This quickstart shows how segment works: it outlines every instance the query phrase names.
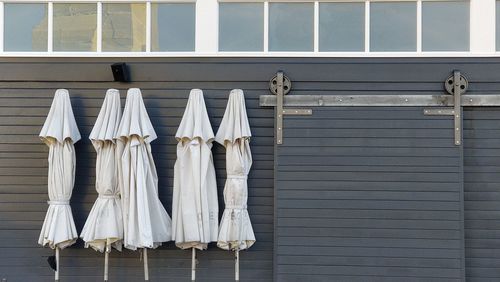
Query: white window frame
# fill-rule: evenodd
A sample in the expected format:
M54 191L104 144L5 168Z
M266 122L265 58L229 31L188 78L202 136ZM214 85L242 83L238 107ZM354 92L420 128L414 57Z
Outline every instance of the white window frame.
M0 0L0 57L209 57L213 56L230 57L335 57L481 57L500 56L500 52L496 52L496 17L496 0L470 0L470 50L465 52L436 52L422 51L422 21L422 2L429 1L454 1L452 0L324 0L320 1L310 0L130 0L106 0L102 1L88 0L48 0ZM369 52L370 32L370 3L377 2L399 2L403 1L417 2L417 52ZM357 52L320 52L318 48L319 4L323 2L356 2L365 3L365 51ZM268 50L268 28L269 6L273 2L308 2L314 4L314 51L302 52L272 52ZM218 20L219 2L258 2L263 3L264 15L264 41L263 51L253 52L238 52L218 51ZM54 3L97 3L97 52L56 52L52 50L52 15ZM4 52L3 46L4 20L4 3L48 3L48 52ZM186 52L151 52L151 3L195 3L196 7L195 32L195 50ZM146 52L102 52L102 3L146 3Z

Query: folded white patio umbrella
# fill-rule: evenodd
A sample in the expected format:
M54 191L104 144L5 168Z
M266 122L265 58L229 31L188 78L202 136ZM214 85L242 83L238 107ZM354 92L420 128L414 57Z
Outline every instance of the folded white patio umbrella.
M119 91L115 89L108 89L104 101L94 126L89 137L97 153L96 166L96 189L98 193L98 197L95 202L84 226L80 236L85 242L85 247L91 247L97 251L101 252L105 252L105 263L104 280L108 281L108 266L109 252L111 252L111 246L120 251L122 250L123 231L123 223L121 203L119 195L118 176L118 169L117 164L120 159L119 150L114 139L121 117L121 108Z
M73 113L69 96L68 90L64 89L57 89L49 113L42 129L39 135L41 139L49 148L49 153L48 160L49 164L48 173L48 183L49 205L39 238L38 243L43 246L47 245L56 251L56 265L55 280L59 281L59 250L67 247L75 243L78 237L70 205L70 200L74 184L76 161L74 144L81 138Z
M181 122L175 137L178 141L177 150L177 158L174 169L174 181L172 211L172 217L173 239L178 247L182 249L192 248L192 280L195 280L195 263L196 249L202 250L207 248L208 243L217 241L218 219L218 207L216 178L211 149L214 136L208 116L202 90L193 88L190 93L188 102Z
M221 221L218 238L218 247L227 250L234 250L236 255L235 266L235 280L239 282L239 251L250 248L255 242L255 238L251 223L247 209L248 189L247 184L247 177L252 164L252 157L249 143L250 141L251 133L246 111L244 95L242 89L235 89L230 92L229 99L225 113L217 133L215 140L226 148L226 166L227 178L224 190L224 195L225 209Z
M152 155L150 143L157 138L143 102L141 91L137 88L130 88L127 93L126 103L122 118L116 135L118 139L124 146L119 169L122 183L120 183L123 214L124 218L124 247L133 250L140 248L144 249L145 280L149 280L147 261L147 248L155 248L166 242L171 240L171 220L158 197L158 178L154 161Z

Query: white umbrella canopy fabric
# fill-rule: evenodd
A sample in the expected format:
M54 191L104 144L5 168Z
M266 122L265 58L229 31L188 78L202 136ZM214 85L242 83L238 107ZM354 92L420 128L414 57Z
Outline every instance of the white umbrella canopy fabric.
M235 280L239 282L239 251L250 248L256 241L247 208L248 193L247 180L248 174L252 165L252 157L249 142L250 142L251 132L247 115L246 110L244 94L241 89L233 89L230 94L225 113L218 131L215 140L226 148L226 168L227 178L224 189L224 197L225 207L221 221L219 232L217 246L223 249L235 251L236 256L235 263Z
M70 205L70 200L74 186L76 162L76 157L74 144L82 138L77 127L72 109L68 90L64 89L57 89L49 113L39 136L44 143L49 147L49 152L48 161L49 165L48 172L48 185L49 205L40 234L38 243L43 246L48 245L50 248L55 249L55 280L59 281L59 250L68 247L75 243L78 237Z
M158 197L158 177L150 145L157 137L146 110L140 89L136 88L130 88L127 93L126 103L121 121L116 135L118 139L124 146L119 167L122 205L124 217L124 247L133 250L139 248L155 248L166 242L171 240L171 219L160 201Z
M208 243L217 241L218 219L218 207L216 178L211 149L213 145L214 134L208 116L202 90L193 88L190 93L187 105L181 122L175 137L178 141L177 150L177 158L174 168L174 181L172 211L172 218L173 238L177 246L182 249L193 248L202 250L207 248Z
M48 173L48 185L49 205L39 238L38 243L43 246L47 245L53 249L63 249L75 243L78 237L70 205L70 199L73 191L76 164L76 160L74 144L81 139L74 116L72 109L68 90L64 89L57 89L49 113L39 136L44 143L49 147L49 153L48 160L49 164Z
M83 228L80 236L85 242L85 247L91 247L97 251L102 252L110 252L112 247L121 251L122 247L123 233L123 224L121 203L119 195L118 166L119 156L117 147L114 139L121 117L121 108L119 91L115 89L108 89L104 101L94 126L89 137L97 153L96 166L96 189L98 193L98 197L95 202Z
M193 88L190 93L187 105L181 122L175 137L178 141L177 150L177 158L174 168L174 179L172 213L172 220L173 238L177 247L183 249L192 248L192 262L191 267L192 271L191 280L195 281L196 258L196 249L207 249L208 243L217 241L218 219L218 207L216 178L211 149L214 136L208 116L202 90Z
M146 110L140 89L132 88L128 90L124 112L116 136L117 141L121 145L120 153L119 175L124 225L124 247L133 250L143 247L144 255L144 270L145 280L149 280L147 248L156 248L164 242L170 241L172 236L171 229L171 219L160 201L158 197L158 178L150 143L155 140L157 136Z
M121 107L119 90L114 89L108 89L104 101L94 126L89 137L97 153L96 164L96 188L98 196L91 210L83 228L80 236L85 242L85 248L90 247L99 252L105 252L104 281L108 281L108 273L109 257L112 247L121 251L123 242L123 223L121 203L119 194L118 165L121 149L117 145L114 139L121 117Z
M242 250L247 249L255 243L255 238L249 215L247 209L248 189L247 184L247 177L252 165L252 157L249 142L250 142L251 132L246 111L244 94L241 89L233 89L230 94L226 110L220 126L216 135L215 140L226 148L226 166L227 178L224 190L224 195L225 209L222 216L219 232L217 246L226 250Z

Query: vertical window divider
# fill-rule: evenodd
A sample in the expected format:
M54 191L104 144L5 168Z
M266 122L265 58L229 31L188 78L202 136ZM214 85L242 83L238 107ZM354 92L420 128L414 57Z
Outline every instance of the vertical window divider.
M47 51L48 53L52 53L53 51L53 2L48 2L48 5L47 10L48 8L47 17L48 21L47 32L48 32L47 37Z
M496 0L470 0L469 5L469 13L470 11L469 20L469 52L473 53L488 54L496 53L496 32L495 28L496 24L496 17L499 17L500 15L496 15Z
M270 2L266 1L264 3L264 21L263 30L264 28L263 34L264 38L263 39L263 45L264 43L263 50L264 52L268 52L269 50L269 3Z
M319 3L320 2L316 1L314 3L314 19L313 17L314 23L314 36L314 46L313 44L314 51L315 53L319 52Z
M422 0L417 0L417 14L416 31L417 37L416 41L417 45L417 53L421 53L422 51Z
M98 1L100 2L97 2L97 16L96 35L96 51L97 53L101 53L102 51L102 21L103 17L102 8L102 2Z
M367 0L365 2L365 53L369 53L370 51L370 2L371 1Z
M151 14L151 1L147 1L149 2L146 2L146 52L151 52L151 33L152 35L151 28L152 24L151 19L152 21Z
M202 0L196 1L195 24L195 52L202 54L216 54L218 49L218 0Z
M0 2L0 52L3 52L4 50L4 2Z

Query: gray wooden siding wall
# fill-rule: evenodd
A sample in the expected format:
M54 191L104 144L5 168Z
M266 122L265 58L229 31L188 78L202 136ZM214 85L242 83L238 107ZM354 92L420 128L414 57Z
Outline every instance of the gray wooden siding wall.
M94 185L95 177L95 154L88 137L102 103L106 89L113 87L121 90L122 103L124 105L127 87L141 87L147 109L159 138L151 144L159 176L159 191L161 200L167 210L171 213L171 197L176 144L174 136L181 118L191 88L203 88L212 126L216 131L223 115L230 89L242 87L245 91L249 117L254 137L251 142L255 161L249 177L249 210L258 241L250 250L241 253L241 276L246 281L272 281L273 213L273 109L261 109L258 105L258 95L267 92L267 77L273 73L274 67L266 69L268 75L260 74L260 70L249 68L247 62L225 62L221 60L198 60L129 59L133 84L113 83L109 64L123 59L0 59L0 279L5 278L9 281L53 281L53 272L49 268L45 258L54 252L37 244L38 235L47 207L47 148L39 141L38 134L48 112L56 87L69 89L78 125L83 139L76 144L77 158L76 182L71 202L78 232L80 232L96 196ZM102 281L103 256L90 249L84 249L80 239L77 246L61 251L61 281ZM153 281L190 281L191 252L179 250L170 242L156 250L148 252L150 259L150 276ZM208 251L198 252L199 260L197 278L201 281L233 281L233 254L211 245ZM113 251L110 258L110 281L139 281L143 278L142 263L139 252L125 251L121 253ZM223 199L222 194L225 176L225 152L222 146L216 144L213 149L217 174L221 214L223 209Z
M167 210L171 211L171 187L175 154L175 134L190 88L203 88L212 124L216 131L224 110L229 89L244 88L253 135L252 146L255 161L249 180L250 193L249 208L258 242L251 250L241 254L242 280L247 281L377 281L460 281L464 273L469 281L498 281L500 277L500 192L500 109L473 108L465 110L465 144L463 150L453 146L452 121L445 117L423 117L420 108L316 108L312 117L286 117L284 145L273 152L273 109L258 107L258 95L268 94L268 81L280 68L293 80L293 94L422 94L441 93L443 81L453 69L460 69L470 80L470 93L500 92L500 58L151 58L119 59L0 58L0 277L13 281L50 281L53 276L45 261L52 252L37 245L38 234L47 206L46 199L47 148L36 138L57 88L69 88L83 140L77 144L78 170L72 205L79 232L96 196L93 183L95 154L87 138L100 106L106 89L112 87L122 90L122 103L127 87L140 87L154 125L160 137L152 146L160 178L160 197ZM104 256L83 248L81 240L77 246L62 251L61 272L63 280L82 281L100 281ZM178 250L170 243L150 253L150 273L153 280L172 281L189 281L190 252ZM233 276L233 255L213 247L199 254L199 281L231 281ZM111 255L110 277L112 281L139 281L142 277L142 264L137 253L125 251ZM120 61L130 62L133 84L113 83L108 64ZM214 149L221 205L224 170L224 149L217 145ZM462 199L460 179L463 171L465 203ZM276 181L272 172L276 160Z

